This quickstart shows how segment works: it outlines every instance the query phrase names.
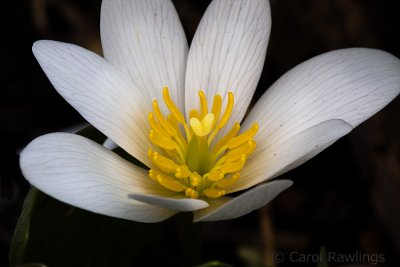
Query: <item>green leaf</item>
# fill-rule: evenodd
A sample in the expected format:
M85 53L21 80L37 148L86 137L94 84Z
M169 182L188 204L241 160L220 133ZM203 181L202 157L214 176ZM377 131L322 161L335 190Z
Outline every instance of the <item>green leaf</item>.
M328 267L328 261L326 249L325 247L321 247L320 250L320 261L317 266L318 267Z
M223 263L219 261L212 261L201 265L195 266L198 267L232 267L231 265Z
M187 235L183 232L187 223L193 225L191 221L192 215L188 213L180 214L162 223L150 224L141 223L113 218L92 213L60 202L32 187L27 197L14 236L10 253L10 265L12 266L35 262L40 262L48 266L66 267L75 266L117 267L138 266L180 266L185 258L184 252L187 245Z
M22 210L21 214L17 222L10 248L9 258L10 260L10 265L12 266L23 263L20 259L24 258L27 245L29 239L30 227L30 219L31 215L34 211L36 204L39 200L40 196L37 190L34 189L29 191L29 192L25 199Z
M46 265L39 263L29 263L31 264L26 264L14 266L15 267L47 267Z

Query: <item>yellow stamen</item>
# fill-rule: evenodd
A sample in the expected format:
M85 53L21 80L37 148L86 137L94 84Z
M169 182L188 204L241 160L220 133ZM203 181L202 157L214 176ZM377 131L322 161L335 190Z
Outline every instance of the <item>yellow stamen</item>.
M228 121L231 115L233 109L234 101L234 97L232 92L229 92L228 95L228 99L226 108L224 114L223 114L221 119L217 125L216 125L215 129L211 134L209 138L209 143L211 143L211 142L218 132L219 130L223 128Z
M211 181L218 181L224 178L225 173L222 170L218 169L214 169L210 171L208 175L208 179Z
M181 167L176 168L175 177L180 178L188 178L191 174L190 170L189 169L186 165L182 165L184 166L179 166Z
M214 114L214 123L213 127L217 122L217 121L219 118L219 117L222 107L222 97L219 95L215 95L214 98L214 100L211 112L212 113Z
M159 174L159 172L155 171L157 170L151 169L149 171L149 177L156 181L157 181L157 177Z
M216 182L215 185L216 186L220 188L227 188L231 186L240 178L240 174L239 173L235 173L235 174L228 178L223 178L225 179Z
M196 191L191 188L187 188L185 191L185 194L186 196L191 198L194 199L198 198L199 195L197 191Z
M240 159L234 162L232 162L224 163L221 167L221 171L225 173L232 173L240 171L244 166L246 161L246 156L243 154L242 154Z
M149 151L149 154L151 154L151 158L153 163L154 164L160 169L165 172L170 173L174 173L176 169L180 168L179 167L175 162L161 155L157 152L153 152L151 148Z
M210 198L219 198L224 195L225 195L225 190L213 188L209 188L203 191L204 195L205 195Z
M218 157L225 149L226 151L226 146L221 152L220 150L226 145L228 141L232 138L238 133L240 129L240 125L239 123L235 123L229 132L217 142L213 149L213 153L217 155L215 156ZM210 145L210 140L208 142Z
M164 87L163 92L163 98L168 108L171 112L171 114L175 117L178 122L182 124L184 128L188 139L190 139L191 138L189 129L185 121L185 119L183 115L180 111L176 106L170 97L168 89L168 87Z
M225 109L221 116L223 99L220 95L215 95L210 113L208 108L207 97L203 91L199 91L200 109L191 110L188 117L188 124L185 118L185 114L180 111L171 98L167 86L163 90L163 99L170 113L165 116L161 111L157 101L153 101L153 111L149 113L148 119L151 129L149 133L149 139L156 148L148 150L148 155L152 163L152 167L149 171L149 177L165 188L174 192L180 192L190 198L218 198L224 195L229 188L239 179L240 173L246 162L247 157L251 155L256 147L254 137L258 129L258 124L254 123L252 127L238 136L241 127L239 123L235 122L229 132L223 136L218 135L228 122L233 111L234 99L233 93L228 93Z
M258 124L254 122L253 126L243 133L233 138L228 141L227 146L229 149L233 149L243 144L248 140L253 137L257 133L258 129Z
M153 113L151 111L148 116L148 118L150 125L152 129L153 130L161 135L165 137L171 137L168 132L164 130L160 124L156 121Z
M240 159L242 155L243 154L247 156L251 154L254 150L256 146L256 144L253 139L249 139L247 142L240 146L226 153L226 154L224 157L224 161L227 162L232 162Z
M172 150L174 149L174 145L172 140L171 139L158 134L153 130L152 129L149 133L149 138L152 143L160 147L168 150Z
M180 111L176 106L170 97L169 92L167 87L166 86L163 90L163 99L171 113L181 124L183 124L185 123L185 119L183 115Z
M164 117L159 108L158 103L155 99L153 102L153 109L156 116L162 127L167 131L170 136L174 136L177 134L176 131L173 126L172 127Z
M193 172L190 176L190 182L191 186L196 187L198 186L200 182L202 177L196 172Z
M160 174L158 175L157 176L157 181L164 187L174 192L181 192L187 188L187 187L183 185L183 184L176 180L171 177L164 175Z

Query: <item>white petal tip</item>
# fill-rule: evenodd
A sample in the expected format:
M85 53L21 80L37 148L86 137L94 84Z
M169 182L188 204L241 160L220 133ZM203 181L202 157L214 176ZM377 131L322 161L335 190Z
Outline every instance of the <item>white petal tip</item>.
M37 40L39 41L35 41L32 46L32 51L36 58L37 55L40 51L42 49L49 43L53 42L57 42L58 41L42 40Z

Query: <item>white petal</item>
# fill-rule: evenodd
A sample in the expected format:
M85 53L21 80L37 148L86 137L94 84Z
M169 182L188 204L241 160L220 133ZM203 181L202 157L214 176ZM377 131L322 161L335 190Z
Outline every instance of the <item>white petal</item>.
M197 94L199 90L204 90L210 102L215 94L220 94L224 99L229 91L234 92L236 104L230 121L230 125L237 121L241 121L246 111L258 83L264 63L271 25L269 4L267 0L214 0L209 6L198 27L190 48L186 76L186 112L199 106Z
M287 139L282 139L275 143L262 144L260 149L258 146L258 154L250 159L241 173L240 179L229 191L229 193L248 188L267 179L270 179L298 166L313 157L332 144L340 138L350 132L354 127L341 120L329 120L306 129Z
M136 89L129 79L101 57L92 52L75 45L51 41L37 41L33 47L33 52L48 77L55 88L85 119L124 149L129 153L144 163L148 164L147 150L151 145L147 137L148 131L147 115L151 108L151 103L146 102L141 90Z
M63 202L97 213L142 222L156 222L161 221L173 215L175 211L139 202L128 198L128 194L134 193L139 194L163 194L164 190L157 184L149 178L146 171L124 160L114 153L94 142L78 135L63 133L55 133L39 137L30 143L23 151L20 158L20 165L24 176L32 185Z
M397 96L400 91L400 60L384 51L364 48L352 48L332 51L315 57L297 66L284 75L263 95L249 115L249 121L256 120L260 122L260 132L263 138L279 137L295 128L299 131L326 120L335 119L341 119L355 127L379 111Z
M174 196L169 196L165 195L165 197L154 195L133 194L129 194L129 197L135 200L140 201L145 203L170 209L178 211L192 211L205 208L209 206L208 203L202 200L185 198L183 194L181 193Z
M114 141L109 138L108 138L104 141L103 146L106 148L110 150L112 150L118 147L118 146Z
M276 197L280 193L291 186L293 182L289 180L277 180L259 185L249 190L234 198L223 198L210 201L210 207L205 209L194 212L194 222L205 221L215 221L233 219L247 214L254 210L261 208Z
M297 134L324 121L337 119L342 120L354 127L370 117L380 110L400 93L400 60L385 52L373 49L359 48L351 48L329 52L313 58L299 65L284 75L264 94L246 119L243 128L247 128L256 120L259 124L259 130L256 136L257 148L251 158L265 158L270 161L271 155L264 156L267 150L277 154L283 154L277 144L283 143L287 140L294 140ZM286 166L275 166L276 163L265 162L264 167L255 172L260 173L272 169L278 169ZM342 133L346 132L345 126ZM331 143L328 138L326 143Z
M149 103L155 98L160 99L163 87L168 86L173 99L180 108L184 108L184 79L188 49L187 41L181 23L171 0L103 0L101 12L101 39L105 58L120 70L130 76L140 90L148 96L143 100Z

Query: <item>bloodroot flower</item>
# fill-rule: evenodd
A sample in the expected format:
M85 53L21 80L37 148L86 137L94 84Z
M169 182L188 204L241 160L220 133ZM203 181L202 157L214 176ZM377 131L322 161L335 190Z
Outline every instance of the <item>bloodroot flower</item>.
M88 139L74 134L58 133L47 134L32 141L22 152L20 162L24 176L33 186L62 201L93 212L141 222L159 222L181 211L194 211L194 221L214 221L239 217L263 206L293 183L288 180L270 180L303 163L323 150L381 109L400 93L400 61L388 53L373 49L355 48L332 51L313 58L292 69L272 85L243 120L256 87L264 64L271 25L269 3L265 0L213 0L203 17L189 49L179 18L170 0L103 0L101 12L101 35L104 58L75 45L51 41L38 41L33 46L34 55L55 88L85 119L123 149L149 168L145 169L125 160L112 151ZM234 198L229 194L248 189Z

